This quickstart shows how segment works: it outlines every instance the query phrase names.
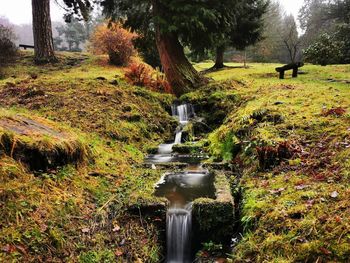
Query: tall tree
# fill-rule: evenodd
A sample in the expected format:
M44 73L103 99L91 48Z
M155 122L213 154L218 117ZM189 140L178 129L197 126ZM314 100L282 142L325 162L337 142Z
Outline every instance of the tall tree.
M300 9L298 17L301 29L305 31L302 37L303 45L305 48L309 45L320 35L324 33L329 32L334 25L326 17L328 10L328 5L326 0L305 0L303 7Z
M227 47L232 47L240 50L244 50L247 47L254 44L260 40L262 36L263 30L263 16L266 12L268 7L268 2L264 0L242 0L235 6L226 6L233 14L229 17L233 20L229 21L230 25L225 33L217 36L218 38L215 43L216 53L216 59L215 63L214 68L218 69L224 67L224 53Z
M152 30L155 34L156 43L162 66L167 78L176 94L180 95L204 83L205 79L197 72L185 56L182 44L191 45L195 45L198 43L208 43L208 46L213 41L212 36L214 32L220 32L222 21L225 21L228 14L224 9L218 10L220 6L233 0L226 0L222 1L218 4L211 1L192 1L156 0L152 1L146 0L133 1L125 0L105 0L103 2L105 13L110 17L115 18L126 17L125 25L137 31L141 34Z
M283 45L282 40L280 37L281 28L283 23L283 11L281 6L278 1L271 1L268 6L267 11L263 16L263 25L262 40L257 43L252 47L249 48L248 52L252 57L255 61L262 62L278 62L282 60L284 56L282 49Z
M195 70L184 54L183 44L195 46L200 43L212 47L215 40L214 35L227 30L226 28L229 24L231 12L226 6L234 6L230 3L237 0L207 1L165 0L100 0L106 15L111 18L118 19L122 17L125 25L136 31L150 29L155 33L155 38L162 66L167 78L176 94L180 95L201 85L207 81L204 77ZM76 6L79 10L79 4L84 0L63 0L70 3L71 7Z
M34 41L34 59L37 64L53 62L57 61L56 57L55 57L53 41L51 20L50 11L50 0L32 0L33 29Z
M79 20L74 18L68 23L63 24L55 28L58 32L58 36L54 38L55 48L59 50L77 51L81 51L83 46L88 39L90 35L89 29L94 26L92 24L90 21L86 22L79 21Z

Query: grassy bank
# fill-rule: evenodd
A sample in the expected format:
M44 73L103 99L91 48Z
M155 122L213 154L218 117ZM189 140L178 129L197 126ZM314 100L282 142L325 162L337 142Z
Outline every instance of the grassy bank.
M230 162L241 170L242 176L240 184L243 190L242 216L241 223L244 229L243 238L234 249L231 257L234 262L347 262L350 257L349 179L350 155L350 117L348 108L350 104L350 65L329 66L325 67L306 65L302 70L306 73L293 80L289 75L286 80L279 80L274 68L278 65L268 64L250 64L248 68L230 68L207 74L218 82L232 80L231 89L240 99L239 107L233 107L221 126L209 136L210 144L209 149L215 159L223 159ZM203 63L197 65L197 69L206 69L211 65Z
M124 79L124 69L109 66L105 57L92 57L81 54L59 54L60 62L56 64L40 67L33 65L31 52L24 52L15 64L5 70L6 76L0 82L0 117L1 121L0 138L10 138L7 149L3 144L0 148L0 203L1 207L0 228L0 262L107 262L158 261L160 254L157 238L157 231L154 225L137 216L127 215L124 211L129 202L138 202L137 197L149 198L153 191L153 183L161 177L158 171L136 168L143 160L145 150L172 136L174 121L165 109L170 109L173 96L152 92L146 89L129 85ZM36 150L49 152L51 145L53 154L57 151L56 145L68 142L67 135L79 144L65 144L67 149L73 151L78 147L85 149L87 153L78 166L76 161L70 164L45 166L45 171L36 169L23 155L14 151L18 145L27 150ZM25 120L19 131L18 126L10 129L13 122L19 123L19 120ZM34 120L34 128L27 125ZM32 133L31 129L42 132Z

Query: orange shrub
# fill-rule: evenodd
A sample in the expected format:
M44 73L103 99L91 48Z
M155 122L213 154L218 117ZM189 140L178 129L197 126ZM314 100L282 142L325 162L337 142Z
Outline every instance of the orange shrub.
M92 36L90 40L91 44L91 49L94 54L108 54L109 56L110 63L118 66L127 65L130 61L131 56L135 55L136 51L134 47L132 42L138 35L123 28L120 24L116 23L111 23L109 27L106 24L98 26Z
M132 63L128 68L125 74L125 76L129 83L136 86L146 87L150 87L151 86L152 78L152 73L153 69L149 66L147 64L141 63Z
M163 74L157 70L155 70L150 66L144 63L132 63L128 68L125 74L127 81L133 85L137 86L146 87L154 91L161 92L172 93L171 87L164 74Z

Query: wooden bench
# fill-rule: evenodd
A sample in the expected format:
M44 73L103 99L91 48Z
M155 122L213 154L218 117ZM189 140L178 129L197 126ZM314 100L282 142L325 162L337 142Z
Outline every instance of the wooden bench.
M282 67L278 67L275 69L278 73L279 71L279 77L280 79L284 79L285 71L289 70L293 70L292 77L295 78L298 76L298 70L299 68L304 66L304 64L303 62L300 62L296 63L291 63L286 65Z
M23 48L25 51L28 47L28 49L34 49L34 46L33 45L29 45L21 44L20 43L19 48Z

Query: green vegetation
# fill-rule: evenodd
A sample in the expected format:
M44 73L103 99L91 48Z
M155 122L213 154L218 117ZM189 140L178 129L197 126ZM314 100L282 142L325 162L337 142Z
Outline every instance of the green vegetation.
M155 146L171 137L176 122L169 114L173 96L155 92L143 87L132 86L124 79L125 69L109 66L107 57L94 57L82 54L58 53L60 63L39 67L33 65L31 52L22 52L20 62L5 71L5 78L0 81L0 136L2 140L0 148L0 202L2 210L0 237L0 261L8 262L39 261L104 262L158 262L163 252L158 234L158 225L163 216L146 216L148 208L165 206L166 200L153 197L154 185L161 178L162 170L142 168L143 158L147 151L154 152ZM234 195L237 191L236 176L241 176L239 186L242 190L241 219L243 237L230 255L232 261L271 262L326 261L345 262L349 255L349 181L350 127L348 86L350 67L337 65L324 67L307 65L302 69L306 72L295 79L287 78L281 82L274 70L276 64L251 64L249 68L238 68L236 64L229 64L232 68L206 73L216 81L193 92L183 95L180 100L195 103L198 117L185 132L189 138L201 139L197 144L188 143L174 147L177 151L187 153L207 152L212 156L208 162L225 161L235 168L236 173L229 178L217 177L216 187L222 193L228 193L228 189L220 190L231 182ZM223 202L218 211L201 217L202 208L195 210L202 225L224 234L223 226L209 222L214 215L226 222L233 222L232 207ZM35 149L46 154L49 165L40 168L34 167L20 154L23 149ZM202 253L221 256L220 239L207 242ZM77 152L82 155L60 164L51 160L53 152L62 152L67 155ZM211 207L214 202L220 202L219 196L216 201L204 199L196 201L195 207ZM195 65L200 70L211 68L210 62ZM126 211L135 207L135 213Z
M43 67L33 65L31 52L21 53L21 61L14 66L6 68L4 80L0 80L0 120L1 124L0 137L10 139L6 145L2 142L0 149L0 202L2 211L0 221L2 227L0 231L0 261L5 262L67 261L96 262L133 261L150 259L157 263L160 249L157 240L157 231L152 222L124 213L129 203L142 203L141 195L146 200L152 198L153 185L160 177L161 172L136 167L143 159L146 149L163 141L171 136L174 121L164 109L169 109L173 99L171 95L162 94L129 85L123 78L124 73L123 69L109 66L106 57L91 57L81 54L71 54L59 53L60 63ZM46 153L50 164L44 172L30 166L22 154L25 148L35 150L41 153ZM76 161L61 163L50 162L54 153L61 150L68 155L78 149L83 155L79 157L80 166ZM34 128L27 123L34 123Z
M243 238L235 248L231 256L234 262L305 262L324 261L345 262L350 256L349 215L349 148L350 144L349 135L350 120L348 108L350 104L349 89L349 81L350 67L337 65L324 67L307 65L303 68L305 74L296 79L288 78L280 82L274 70L275 64L252 64L246 69L225 69L208 75L218 81L232 81L231 89L240 99L239 108L233 107L221 126L209 135L210 146L208 150L217 158L225 159L233 164L242 174L240 185L243 191L242 206L242 223L244 230ZM198 69L210 68L210 64L197 64ZM226 86L223 91L230 90Z

